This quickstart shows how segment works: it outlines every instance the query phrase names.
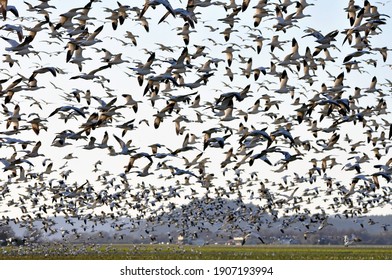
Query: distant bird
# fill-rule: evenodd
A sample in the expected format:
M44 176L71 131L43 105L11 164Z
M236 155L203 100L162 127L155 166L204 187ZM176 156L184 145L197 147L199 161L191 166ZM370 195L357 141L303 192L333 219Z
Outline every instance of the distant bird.
M355 57L359 57L366 54L371 54L371 52L369 51L364 50L360 50L349 54L344 58L343 63L345 63L349 61L353 58Z
M26 155L25 154L24 158L32 158L42 156L44 156L44 154L42 154L38 153L39 150L42 144L41 141L38 141L31 151L28 151Z
M280 88L276 90L275 91L275 92L280 93L287 93L291 91L292 89L292 87L290 87L287 85L288 81L288 76L286 70L284 70L280 76Z
M4 22L0 27L0 41L4 43L0 79L0 181L0 228L23 229L26 242L16 250L5 250L10 257L43 252L46 258L57 258L63 253L75 255L88 251L103 258L118 249L109 244L104 251L99 243L129 242L147 243L184 241L194 243L235 241L241 244L279 242L296 236L313 237L335 225L335 218L352 220L371 236L388 232L391 224L380 219L362 217L390 210L392 174L392 129L390 101L391 88L388 31L389 19L387 3L349 0L341 9L336 5L304 0L257 1L179 0L112 1L67 1L67 6L47 0L30 2L0 1L0 12ZM320 7L330 21L342 24L331 30L317 18ZM347 247L359 242L359 238L346 231L341 243ZM36 243L40 240L57 240L49 250ZM127 253L131 259L141 252L136 244ZM17 245L16 237L6 242ZM277 229L275 236L265 238Z
M131 40L134 46L137 46L137 42L136 38L140 37L138 35L134 35L131 31L126 31L126 38L132 39Z
M7 12L8 0L1 0L0 3L0 10L2 14L3 18L3 20L6 20Z
M21 115L20 112L20 107L17 103L17 105L15 105L13 113L7 118L6 128L8 129L11 125L11 123L14 130L18 130L19 128L19 123L21 120L22 113Z
M33 81L38 74L43 74L48 72L52 74L55 78L56 77L58 72L60 71L54 67L43 67L33 71L32 75L30 76L29 81Z
M139 17L143 17L144 13L146 12L149 7L152 7L154 10L158 5L162 5L174 16L172 17L176 17L176 16L175 12L170 3L168 0L145 0L145 3L143 8L140 13Z
M152 161L148 163L142 170L143 171L132 171L130 172L134 172L138 174L137 176L142 177L144 177L155 174L153 172L149 172L150 167L151 167L153 163Z
M42 119L38 116L39 117L34 118L28 122L31 124L32 129L36 135L39 135L39 133L42 127L45 130L49 129L47 127L43 125L43 121L44 122L48 120Z
M250 3L250 0L243 0L241 8L242 8L242 12L246 11L246 10L248 7Z
M352 234L352 235L350 238L348 235L344 235L344 241L343 239L344 245L345 247L349 247L348 246L362 241L361 239Z
M30 43L27 39L23 39L25 40L21 43L18 42L12 39L2 36L0 37L8 43L9 43L10 47L6 47L5 50L8 51L17 53L21 53L25 52L27 53L29 52L29 48L31 48Z
M131 156L128 165L126 167L125 172L129 172L134 166L134 162L138 159L143 158L147 158L151 164L153 161L153 160L150 154L144 152L140 152Z
M156 73L151 69L152 63L154 62L155 56L155 52L151 53L146 63L139 66L140 67L136 67L130 68L130 69L136 72L138 76L137 77L138 82L141 87L142 85L144 80L144 76L152 73Z
M257 238L262 244L265 244L265 241L264 241L259 233L255 231L252 231L248 233L243 237L243 239L241 243L242 246L246 244L247 240L253 237L253 238Z
M85 111L84 113L83 108L79 108L72 106L62 106L57 108L47 117L52 117L54 115L59 112L66 112L71 110L85 118Z
M18 36L19 42L22 42L24 38L23 34L23 30L22 26L18 25L4 24L6 25L1 26L0 29L12 32L16 32Z
M195 6L191 3L195 2L193 0L189 0L186 9L180 8L173 9L175 16L179 16L183 18L183 20L187 22L190 26L191 28L195 28L195 24L197 23L197 18L194 12ZM168 10L166 14L160 19L158 23L160 23L164 21L170 14L173 14L171 10Z
M232 135L230 134L226 135L222 136L224 137L213 137L209 138L206 140L204 142L203 150L210 146L211 147L218 147L223 148L225 144L226 139L230 137Z

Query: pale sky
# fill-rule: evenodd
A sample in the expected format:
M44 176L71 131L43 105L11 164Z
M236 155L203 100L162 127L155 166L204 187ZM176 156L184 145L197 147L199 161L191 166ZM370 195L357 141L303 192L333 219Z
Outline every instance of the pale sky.
M138 191L136 187L140 183L166 189L176 186L176 181L183 183L185 176L190 176L190 186L180 185L181 198L168 198L173 203L187 203L186 195L190 193L190 188L195 189L200 197L206 193L200 182L213 175L211 194L230 192L230 185L242 180L241 191L244 201L262 205L266 202L257 198L261 180L277 199L289 196L298 185L296 196L302 196L305 189L318 190L320 195L307 204L303 202L302 208L316 209L320 205L327 210L334 197L343 198L344 192L337 190L337 181L348 190L353 178L358 174L343 167L348 163L355 164L354 156L370 156L369 162L361 163L361 173L367 181L360 180L350 196L358 208L357 198L361 196L357 191L373 183L371 174L381 170L373 166L384 164L391 158L390 139L373 144L367 142L367 131L373 130L372 137L380 136L382 130L388 138L389 130L383 120L390 123L391 86L386 79L391 79L391 53L384 63L378 50L352 59L359 61L363 71L353 70L349 73L343 68L343 59L355 50L344 39L343 30L351 28L345 10L348 1L307 1L315 5L304 8L304 14L310 16L298 20L295 26L284 32L275 30L276 19L274 9L278 1L269 1L270 16L264 18L258 28L253 30L253 17L257 1L251 1L247 11L238 13L230 40L226 42L221 33L228 25L221 21L228 13L222 6L196 7L198 21L190 36L188 52L193 55L196 45L205 47L206 55L191 60L192 66L184 76L186 84L198 80L198 69L209 59L221 59L217 67L211 63L213 70L207 84L194 89L173 86L172 96L198 92L202 107L195 109L184 103L179 103L182 109L165 118L158 129L153 128L154 115L165 107L170 95L163 94L164 82L160 87L159 99L152 108L148 93L144 95L145 79L142 87L138 85L135 71L131 69L137 67L138 62L145 63L150 55L145 52L155 52L155 60L152 67L156 74L163 74L169 65L169 60L178 58L186 45L178 33L184 22L178 15L175 19L170 14L164 22L157 24L167 10L161 5L145 12L151 29L147 33L140 24L134 11L129 11L125 22L113 31L107 9L118 9L117 1L104 1L92 4L87 28L90 33L102 25L104 30L96 37L102 41L84 48L83 56L92 59L84 61L82 74L108 64L102 61L104 48L114 54L122 53L122 58L128 61L97 73L107 79L102 86L96 80L69 79L81 74L75 64L66 62L67 30L60 27L61 39L50 38L47 23L44 30L38 32L31 45L34 52L25 57L4 49L10 46L5 40L0 40L0 45L3 55L8 54L18 61L11 67L3 62L0 79L9 79L2 84L3 90L20 76L29 78L34 70L43 67L55 67L63 71L54 77L49 72L35 76L41 89L32 91L24 90L16 92L8 105L3 97L1 101L11 113L18 103L23 114L19 126L29 125L33 112L46 120L47 131L41 129L38 136L31 129L11 136L12 127L6 128L8 115L2 114L0 121L0 139L13 138L34 142L25 149L30 151L38 140L42 142L39 152L45 155L28 159L33 165L30 170L27 163L21 163L26 173L42 173L51 161L55 172L44 176L44 182L32 178L25 182L18 181L21 171L17 168L17 177L8 179L10 171L0 173L1 191L7 185L11 191L0 201L1 215L22 216L18 199L25 191L25 186L51 182L56 186L60 186L61 172L72 171L65 183L81 185L88 180L97 192L108 185L109 193L117 192L116 184L122 188L119 174L123 173L131 155L110 156L107 148L82 149L92 136L100 144L105 132L109 135L108 145L120 152L120 146L113 135L120 137L123 131L116 126L134 119L135 129L127 132L121 139L125 142L132 139L132 146L139 152L151 153L150 145L158 143L166 146L157 150L163 153L180 148L187 133L192 133L199 137L196 144L192 144L196 149L162 159L155 157L149 171L155 173L146 177L138 177L136 173L150 162L147 158L137 159L133 168L126 175L135 195ZM321 105L317 106L310 117L300 124L292 117L300 106L292 104L295 98L300 97L300 104L309 102L324 82L328 88L333 86L335 78L344 71L344 85L348 86L342 94L342 99L354 94L354 87L360 87L365 95L356 104L361 111L368 106L377 106L379 92L365 93L375 75L378 82L376 86L385 94L386 114L369 116L367 125L347 123L340 124L337 133L341 136L336 146L344 149L324 150L319 144L332 136L331 132L319 132L316 139L309 130L309 124L316 119L321 130L330 127L334 121L328 116L320 122ZM313 78L315 82L310 85L299 79L303 74L303 64L298 74L295 67L287 68L277 65L277 72L288 71L288 85L295 87L294 99L287 93L274 93L279 87L279 77L262 74L256 82L253 75L248 79L241 72L247 65L241 63L239 56L253 61L252 67L270 67L271 50L267 39L258 55L251 33L270 39L277 34L282 42L287 40L282 50L276 48L272 54L281 60L291 52L291 42L294 37L299 45L299 54L304 55L307 46L313 52L318 44L313 36L304 37L306 28L313 28L325 34L338 29L334 48L328 48L335 60L327 62L325 70L319 65ZM289 163L287 171L275 172L281 167L282 153L270 153L268 157L273 167L257 158L251 167L247 161L236 170L232 169L243 156L238 153L237 160L227 165L227 171L220 165L230 147L237 153L240 149L238 128L241 123L250 129L265 129L270 134L278 129L269 113L275 114L276 118L284 117L292 124L291 135L308 142L316 149L305 150L302 146L296 150L279 137L273 145L290 154L301 153L301 159ZM51 146L58 133L65 130L80 131L80 127L92 113L99 112L99 104L94 98L89 106L83 98L79 103L70 93L76 90L83 92L90 90L92 95L107 102L117 97L116 106L126 105L122 94L129 94L140 102L137 114L130 108L119 108L112 122L93 130L86 140L65 140L72 145L61 147ZM265 100L260 99L261 113L250 115L246 122L242 117L223 123L208 106L223 93L239 91L250 84L250 96L241 102L234 100L233 116L237 116L239 110L246 111L259 99L266 95L279 102L279 109L274 106L263 112ZM18 9L20 19L8 12L0 35L17 41L17 33L6 31L5 24L22 25L24 34L45 17L34 11L26 11L27 5L22 1L8 1ZM202 158L209 159L204 176L178 175L172 178L170 169L156 168L164 163L200 175L197 168L186 169L183 157L191 160L202 151ZM224 147L208 147L203 151L203 130L220 127L221 123L233 130ZM389 16L382 16L386 21L377 35L369 35L368 40L372 48L392 47L389 44L392 33ZM56 108L69 104L80 108L86 106L86 119L80 116L65 123L58 114L48 117ZM84 6L88 1L49 1L57 9L48 9L51 23L59 23L59 15L78 5ZM330 154L340 164L309 180L309 172L312 168L311 158L321 167L321 160ZM232 82L225 74L228 65L223 52L229 45L239 50L234 53L234 60L230 68L235 74ZM186 116L191 122L180 122L187 127L182 135L176 135L174 120L180 116ZM388 214L391 209L390 203L376 203L370 214ZM0 150L0 158L9 159L15 152L10 144L3 144ZM371 1L383 15L391 10L391 3L382 4ZM266 142L246 150L254 155L266 149ZM333 195L327 196L325 178L333 178ZM133 45L125 35L128 30L137 36L137 46ZM360 142L360 146L352 154L350 143L344 140L347 134L353 143ZM107 182L113 180L113 186L96 179L108 170ZM22 158L27 154L16 144L16 158ZM47 201L40 199L41 203L51 204L52 191L46 189ZM172 8L185 7L187 3L171 0ZM296 174L307 181L291 186ZM392 186L380 177L380 185L389 191ZM145 2L131 1L130 6L142 8ZM376 197L384 195L381 187L370 194ZM379 147L382 158L376 159L372 150ZM203 123L196 123L196 111L202 113ZM103 161L97 172L93 172L94 164L99 160ZM168 46L173 52L160 50L158 43ZM288 181L286 190L279 190L278 184L285 184L286 177ZM294 4L287 8L288 14L296 12ZM39 210L37 206L26 206L34 213ZM36 106L28 97L33 97L43 108ZM211 137L229 135L223 130ZM63 159L71 152L77 159ZM378 63L376 67L368 63L370 58ZM228 196L233 199L237 198L237 191ZM9 207L6 203L13 199L16 203ZM336 119L343 117L335 110ZM29 1L33 5L38 5L40 1ZM219 29L212 32L207 25ZM338 212L342 212L347 206L342 205ZM376 130L373 121L381 126ZM356 5L363 5L363 1L356 1ZM322 51L316 58L324 58ZM139 121L148 120L149 126ZM49 159L43 167L43 159ZM146 204L157 198L151 197ZM196 95L191 95L192 102Z

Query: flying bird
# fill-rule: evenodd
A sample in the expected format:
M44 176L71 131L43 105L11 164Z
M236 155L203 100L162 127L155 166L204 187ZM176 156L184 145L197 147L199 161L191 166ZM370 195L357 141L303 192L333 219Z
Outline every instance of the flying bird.
M143 8L140 13L139 17L142 18L145 13L149 7L152 7L154 9L159 5L163 5L168 11L169 13L173 15L173 17L176 17L175 11L168 0L145 0L145 3Z

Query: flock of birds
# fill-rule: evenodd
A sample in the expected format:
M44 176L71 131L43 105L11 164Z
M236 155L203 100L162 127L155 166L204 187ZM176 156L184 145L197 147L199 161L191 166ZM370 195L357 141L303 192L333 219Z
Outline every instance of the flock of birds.
M337 17L343 15L345 25L333 30L324 30L330 23L308 26L317 21L312 15L319 3L306 1L234 0L227 1L207 0L152 0L128 2L88 0L81 4L71 1L65 4L53 0L25 1L1 0L0 7L3 21L0 32L3 62L0 73L0 96L2 105L0 141L0 208L2 224L16 223L32 232L80 236L81 231L94 231L94 225L109 223L116 232L140 231L140 237L154 239L154 226L139 229L138 221L147 220L152 224L168 223L184 235L193 236L214 226L222 236L242 235L263 237L263 229L283 220L281 231L298 221L305 236L328 227L328 216L350 217L361 216L382 208L390 214L392 164L391 149L392 126L390 109L392 80L371 73L390 73L389 51L383 31L390 16L380 10L389 3L349 0L343 11L334 11ZM62 231L53 219L62 215L71 227L76 219L83 221L84 226ZM233 200L236 206L222 210L222 200ZM162 220L174 210L181 210L183 215ZM75 5L66 10L63 5ZM123 223L124 217L133 223Z

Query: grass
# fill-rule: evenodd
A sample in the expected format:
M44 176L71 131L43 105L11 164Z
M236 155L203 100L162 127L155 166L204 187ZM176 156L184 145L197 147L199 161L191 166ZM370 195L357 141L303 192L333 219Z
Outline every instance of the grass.
M86 246L78 245L56 246L49 245L26 249L26 247L4 247L0 248L0 259L5 260L43 260L47 259L56 260L121 260L125 259L134 260L392 260L392 246L354 246L350 247L336 246L305 246L297 245L277 246L273 245L257 246L226 246L212 245L208 246L152 245L104 245Z

